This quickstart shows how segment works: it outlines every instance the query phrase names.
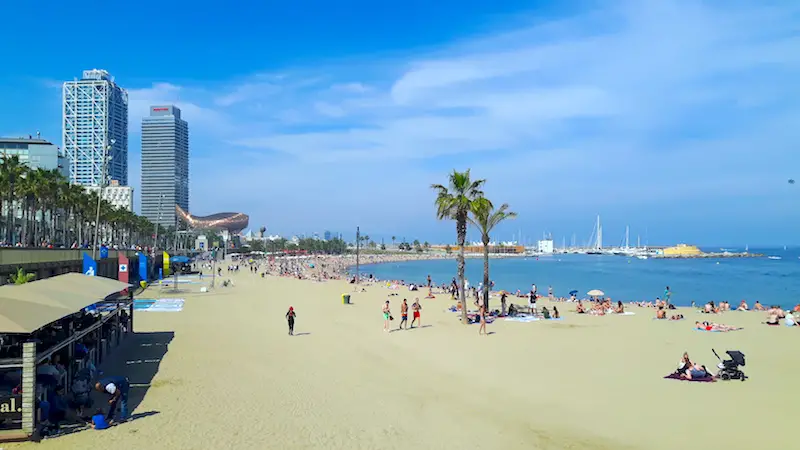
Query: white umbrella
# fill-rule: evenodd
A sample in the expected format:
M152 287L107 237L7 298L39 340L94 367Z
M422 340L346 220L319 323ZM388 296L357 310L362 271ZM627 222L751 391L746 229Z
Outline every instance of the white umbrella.
M605 295L603 291L595 289L588 292L588 295L592 297L598 297L603 296Z

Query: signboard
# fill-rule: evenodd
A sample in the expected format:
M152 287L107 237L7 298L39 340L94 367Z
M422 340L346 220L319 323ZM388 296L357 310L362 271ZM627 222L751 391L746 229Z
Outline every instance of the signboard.
M122 252L118 252L119 257L118 260L119 267L118 276L119 281L126 283L129 283L129 260Z
M13 420L20 420L22 417L22 395L12 395L12 396L0 398L0 421Z
M100 254L100 259L104 259L108 258L109 254L109 250L108 247L105 246L101 246L100 249L99 256Z
M88 276L96 276L97 270L97 262L90 256L84 252L83 255L83 268L82 273Z

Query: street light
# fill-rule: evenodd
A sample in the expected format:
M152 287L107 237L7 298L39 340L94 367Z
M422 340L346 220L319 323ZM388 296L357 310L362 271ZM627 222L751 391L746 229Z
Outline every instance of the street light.
M158 246L158 231L161 218L161 210L162 204L165 194L161 193L159 200L159 204L156 223L154 229L155 227L154 234L154 239L153 254L155 258L157 244Z
M112 158L109 154L115 143L115 139L111 139L111 144L105 147L103 153L101 163L101 176L99 184L98 197L96 213L95 229L94 242L92 254L93 259L96 260L96 254L98 245L99 223L101 200L102 202L103 189L106 182L107 163Z

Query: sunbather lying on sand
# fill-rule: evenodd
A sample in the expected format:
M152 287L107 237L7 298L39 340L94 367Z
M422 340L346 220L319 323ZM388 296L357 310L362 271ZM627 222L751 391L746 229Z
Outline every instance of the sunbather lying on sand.
M679 320L683 320L684 318L685 317L681 314L676 314L678 315L674 315L670 316L669 320L674 321Z
M735 331L741 329L741 327L736 327L727 325L704 321L705 322L699 322L699 321L695 323L698 330L712 331L721 332Z

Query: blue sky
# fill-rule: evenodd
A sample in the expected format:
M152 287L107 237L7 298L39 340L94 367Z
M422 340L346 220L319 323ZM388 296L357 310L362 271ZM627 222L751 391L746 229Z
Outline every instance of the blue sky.
M474 176L488 179L486 192L495 202L508 202L520 217L497 231L503 241L519 233L531 240L549 231L558 242L575 234L579 242L588 239L597 213L602 214L607 244L621 242L626 224L650 244L684 242L715 245L800 244L797 225L800 188L786 184L787 178L800 178L800 82L800 6L791 2L646 1L504 2L436 1L242 2L234 8L206 2L156 2L147 0L130 5L118 3L51 3L44 9L13 1L0 7L4 21L0 52L6 62L0 74L0 135L41 134L60 145L60 84L91 68L107 69L130 94L130 180L139 188L140 123L150 104L176 103L191 126L191 211L200 215L231 209L251 214L251 227L266 225L271 233L291 234L330 230L351 234L357 224L372 237L399 237L435 241L452 241L454 225L435 221L430 183L443 182L451 169L471 168Z

